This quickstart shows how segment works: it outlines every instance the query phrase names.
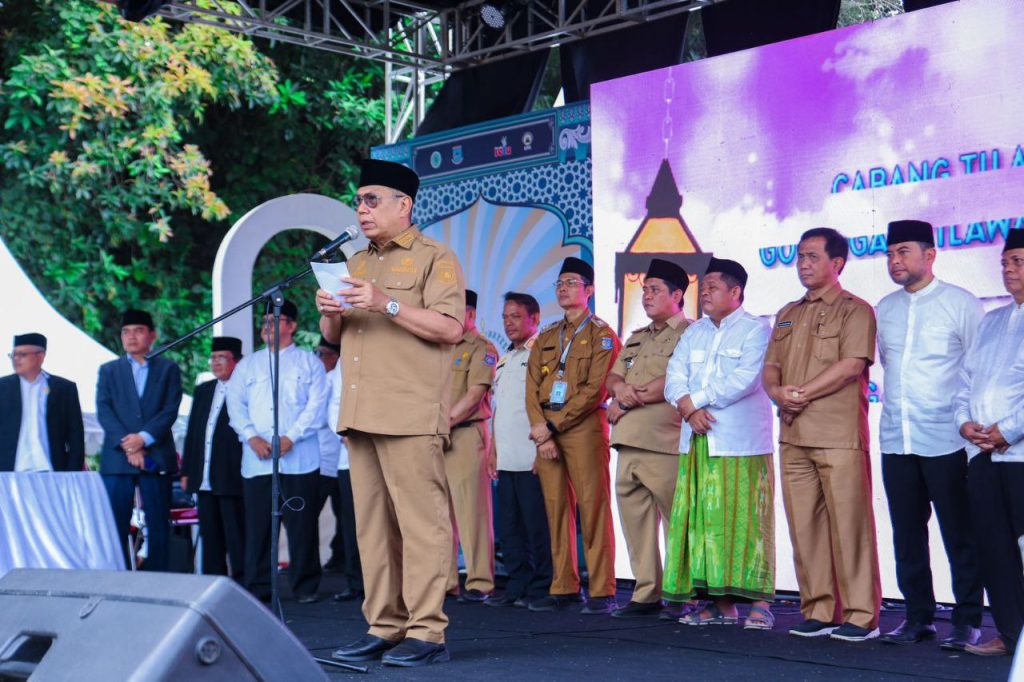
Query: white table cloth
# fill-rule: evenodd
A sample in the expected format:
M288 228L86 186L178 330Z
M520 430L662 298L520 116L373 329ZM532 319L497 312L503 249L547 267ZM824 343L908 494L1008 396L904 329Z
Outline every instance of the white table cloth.
M121 542L117 535L110 505L101 477L95 472L60 472L18 473L2 472L0 476L0 577L15 568L47 568L124 570Z

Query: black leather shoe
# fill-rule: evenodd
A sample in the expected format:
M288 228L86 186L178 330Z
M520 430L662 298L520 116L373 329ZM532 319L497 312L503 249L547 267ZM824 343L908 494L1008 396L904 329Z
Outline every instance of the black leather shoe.
M603 597L592 597L587 599L584 606L580 611L581 614L590 615L595 615L610 614L619 608L614 596L605 596Z
M484 603L489 599L490 595L481 591L474 589L468 589L461 592L458 598L459 603L470 603L475 604L480 603Z
M626 605L616 609L611 612L611 617L622 618L633 618L653 616L658 615L662 609L662 605L660 601L648 603L643 603L631 601Z
M445 644L437 644L411 638L407 638L382 656L382 664L403 667L416 667L432 663L450 661L450 656Z
M494 607L513 607L520 598L506 593L498 597L490 597L483 603L487 606Z
M296 596L296 601L301 604L307 604L316 603L319 598L317 593L311 593L313 594L302 595Z
M957 651L963 651L967 645L976 645L980 642L981 634L980 629L970 626L960 626L954 628L947 637L942 640L939 647L944 650Z
M936 627L932 624L925 624L911 623L907 621L903 621L896 629L881 636L881 641L892 644L912 644L935 638L936 634Z
M564 609L570 606L582 603L584 598L579 594L561 594L559 595L549 595L532 602L528 606L529 610L537 612L546 612L560 610Z
M337 602L342 602L360 599L364 596L363 590L358 590L350 588L347 588L342 591L334 594L332 598Z
M357 662L373 660L381 657L384 653L398 646L399 642L387 640L367 634L358 641L334 651L331 655L333 659L349 662Z

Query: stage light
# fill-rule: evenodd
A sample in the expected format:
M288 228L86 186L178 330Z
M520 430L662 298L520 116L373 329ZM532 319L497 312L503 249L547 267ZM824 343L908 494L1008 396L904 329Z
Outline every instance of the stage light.
M500 30L504 28L506 22L504 6L495 3L485 2L480 9L480 17L484 24L490 28L496 30Z
M134 22L140 22L159 11L162 6L169 4L170 0L118 0L117 4L119 12L124 19Z

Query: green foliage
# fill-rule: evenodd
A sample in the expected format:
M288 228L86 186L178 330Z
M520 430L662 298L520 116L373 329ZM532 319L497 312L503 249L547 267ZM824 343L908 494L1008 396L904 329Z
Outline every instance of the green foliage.
M210 317L211 271L218 244L231 223L258 204L284 194L308 191L346 199L353 194L358 162L380 141L383 117L378 68L298 47L257 45L247 38L209 26L172 24L156 18L139 25L122 22L110 5L84 0L22 0L0 8L3 44L0 70L0 235L39 287L60 312L110 348L119 351L118 311L133 305L152 311L165 341ZM304 233L272 240L258 262L253 284L258 290L298 269L322 237ZM206 367L208 339L171 353L185 370L187 383ZM313 319L310 288L292 293L307 321Z

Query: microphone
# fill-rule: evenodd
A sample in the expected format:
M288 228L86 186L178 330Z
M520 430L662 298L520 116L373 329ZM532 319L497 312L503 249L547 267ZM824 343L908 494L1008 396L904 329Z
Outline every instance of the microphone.
M327 244L313 255L310 259L312 261L320 261L333 253L344 244L360 236L359 230L354 226L347 226L338 237Z

